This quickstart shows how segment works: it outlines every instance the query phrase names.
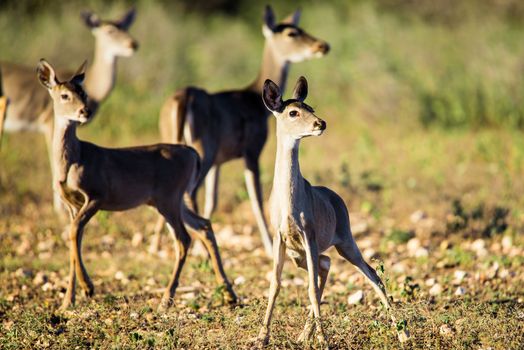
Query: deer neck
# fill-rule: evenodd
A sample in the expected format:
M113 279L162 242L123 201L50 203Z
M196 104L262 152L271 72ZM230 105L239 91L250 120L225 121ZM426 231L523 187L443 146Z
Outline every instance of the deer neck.
M288 135L283 134L279 132L277 122L277 149L275 165L274 177L272 194L275 198L273 203L277 203L280 208L280 212L287 216L292 213L292 209L301 196L303 189L303 184L304 180L301 174L299 164L299 146L300 140L294 138Z
M261 66L256 80L250 85L249 89L257 93L262 94L264 83L266 79L270 79L279 85L282 92L284 91L289 69L289 62L277 54L269 41L266 40L263 52L263 56Z
M78 139L76 134L77 122L62 118L55 118L54 122L53 141L53 165L55 177L55 181L62 182L66 180L68 170L72 164L78 162L80 155L80 140Z
M99 103L105 99L113 89L116 77L116 56L112 54L105 48L103 44L97 41L95 44L95 48L94 57L92 65L88 68L84 85L87 94L93 102Z

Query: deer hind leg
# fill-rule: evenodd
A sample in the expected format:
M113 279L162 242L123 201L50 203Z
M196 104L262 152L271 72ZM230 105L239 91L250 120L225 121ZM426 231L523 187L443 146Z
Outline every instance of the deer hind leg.
M92 296L94 292L94 287L88 275L82 260L81 251L81 245L84 228L87 223L98 210L98 203L94 201L89 201L86 195L86 201L74 218L71 223L69 236L70 240L70 267L68 287L60 310L66 310L70 305L74 304L75 298L75 285L76 275L78 275L80 285L85 292L87 296Z
M245 180L251 204L262 239L263 244L267 255L271 258L272 252L272 242L263 210L263 201L262 190L260 182L260 173L258 161L258 157L250 156L246 156L246 160Z
M179 278L186 260L188 251L191 243L191 239L182 222L181 208L178 204L175 208L171 207L158 208L160 214L166 219L168 229L175 241L175 263L170 281L165 291L158 309L160 311L164 311L172 305L174 300L174 296L179 283ZM181 199L176 202L181 204Z
M1 144L3 133L5 121L7 114L7 110L8 100L6 96L2 96L0 95L0 146L1 148ZM0 92L1 94L1 86L0 88Z
M263 323L258 336L258 341L263 345L268 345L270 334L270 324L275 302L280 290L281 282L281 278L285 256L285 246L282 242L281 233L277 233L273 247L273 269L270 284L268 303Z
M224 270L215 236L210 222L194 213L187 208L183 208L183 213L184 223L193 231L195 235L204 245L210 257L217 282L221 285L224 286L227 293L226 297L226 301L231 304L235 304L238 299L230 283Z
M215 210L217 203L218 183L220 171L220 165L213 165L209 170L209 171L205 178L205 198L204 217L209 219Z
M323 293L327 280L329 273L331 263L331 259L326 255L319 255L319 286L320 302L322 299ZM314 315L313 309L314 308L310 307L309 315L303 330L298 339L296 340L299 342L303 342L309 339L313 333ZM294 262L297 266L307 270L307 266L304 260Z

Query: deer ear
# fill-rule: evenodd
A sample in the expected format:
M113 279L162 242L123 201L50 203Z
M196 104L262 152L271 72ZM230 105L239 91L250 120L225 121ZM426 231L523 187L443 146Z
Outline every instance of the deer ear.
M117 25L119 28L127 31L134 21L136 16L136 10L133 6L132 8L128 10L126 14L118 21L117 20Z
M264 18L263 33L265 37L267 37L273 34L273 30L275 26L275 16L273 11L270 5L266 5L265 9Z
M301 76L297 81L293 93L293 99L300 100L298 101L302 102L306 99L308 92L308 85L307 81L305 77Z
M83 83L85 76L85 72L87 64L87 60L86 59L78 69L77 71L69 81L73 83L79 85Z
M85 11L81 12L81 17L84 21L87 26L92 29L97 27L100 26L101 22L100 18L94 13L90 11Z
M55 72L53 68L48 62L43 59L41 59L37 67L37 75L39 80L42 85L48 89L51 89L57 85L58 83Z
M283 105L282 97L280 89L274 82L269 79L267 79L264 84L262 96L264 104L270 111L275 112L281 112Z
M298 9L289 15L284 19L283 18L282 23L296 25L294 26L298 26L300 20L301 14L301 8L298 8Z

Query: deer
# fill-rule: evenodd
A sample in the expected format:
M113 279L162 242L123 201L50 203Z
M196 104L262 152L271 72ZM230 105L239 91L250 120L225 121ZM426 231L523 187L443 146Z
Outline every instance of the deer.
M88 104L93 114L98 110L99 105L105 100L113 89L116 79L116 63L118 57L131 57L138 48L138 42L128 33L137 13L133 7L125 13L120 19L112 21L108 20L102 20L95 13L87 11L81 13L82 19L95 38L94 58L86 73L85 88L89 97ZM42 90L34 75L34 68L12 63L0 62L0 69L3 73L2 80L5 96L10 100L10 105L6 115L4 124L0 126L0 142L3 131L10 133L25 131L41 132L45 137L50 165L52 161L53 104L47 93ZM63 213L60 198L55 194L53 198L54 209L58 213ZM70 76L72 72L59 72L59 75Z
M196 87L182 88L166 100L161 109L159 121L159 126L162 142L185 143L196 149L202 159L202 166L197 185L191 195L193 208L198 211L196 199L198 189L205 180L205 205L203 217L210 218L216 207L220 166L226 162L243 157L245 164L245 181L252 207L266 253L270 256L272 251L271 238L264 215L262 190L260 179L259 159L268 135L268 112L261 101L262 88L265 79L270 78L277 81L283 87L286 81L290 63L322 57L328 53L329 49L328 43L312 36L298 26L301 11L297 10L280 23L276 23L274 13L270 6L266 6L262 31L265 38L262 62L258 75L254 82L243 89L211 93ZM157 224L150 248L151 253L158 250L163 221L159 220Z
M82 260L81 247L85 225L100 210L121 212L144 204L154 208L167 220L169 230L175 241L176 256L173 272L158 309L164 310L171 306L192 238L185 227L207 248L218 283L225 287L225 301L236 304L237 297L224 271L211 223L185 207L183 197L196 183L200 161L197 152L187 145L159 144L126 148L105 148L77 138L76 131L78 125L88 122L92 114L88 106L88 98L81 84L85 77L85 62L77 71L72 78L64 82L59 81L53 67L42 58L37 67L38 79L48 92L53 102L54 124L52 147L53 164L55 175L54 188L68 209L71 221L69 229L70 256L69 279L67 289L60 310L65 310L75 302L75 283L78 275L79 284L87 296L93 296L94 288Z
M270 324L274 306L281 284L281 278L286 252L296 267L306 270L308 274L308 291L311 307L308 319L297 341L302 342L309 340L315 331L318 342L326 349L327 343L320 320L320 305L331 263L330 257L322 253L333 246L342 257L354 265L372 285L387 310L391 308L384 285L374 269L366 263L352 235L348 210L341 197L333 191L324 186L313 186L301 175L299 163L299 147L301 139L310 136L320 136L326 128L326 122L315 115L314 109L304 102L308 93L308 85L305 77L299 77L291 98L285 101L282 98L282 90L271 79L264 82L263 102L276 118L277 147L273 183L270 199L270 219L275 233L273 249L273 267L270 283L268 304L263 323L257 338L259 345L266 346L270 336Z

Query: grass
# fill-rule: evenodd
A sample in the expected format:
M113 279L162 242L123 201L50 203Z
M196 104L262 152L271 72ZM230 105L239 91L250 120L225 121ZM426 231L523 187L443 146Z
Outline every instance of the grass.
M294 65L289 79L305 74L310 82L310 102L328 125L325 135L301 143L301 169L306 179L336 189L349 207L355 237L368 262L379 269L396 306L398 319L407 323L413 338L402 346L372 290L354 268L330 251L333 262L322 307L325 330L332 348L385 349L519 349L523 346L524 280L524 197L524 142L522 136L521 76L522 26L495 10L461 17L432 17L432 9L418 5L409 11L391 0L383 3L359 1L351 4L306 3L302 21L304 28L331 43L333 50L325 59ZM34 348L251 348L251 339L257 335L266 305L271 261L265 257L243 183L241 160L224 165L221 174L219 207L212 220L229 278L239 281L235 287L242 304L232 308L222 305L222 290L216 286L207 261L195 246L183 272L175 307L163 315L155 311L172 269L174 253L168 238L164 238L162 257L147 254L147 244L157 216L145 207L122 213L100 213L88 225L83 248L85 263L95 284L95 298L87 299L78 294L76 307L66 314L57 314L66 283L69 254L63 236L64 225L54 216L45 144L39 134L5 135L0 157L0 349ZM81 137L103 145L120 146L157 142L157 111L169 92L188 83L214 90L246 85L256 74L262 43L259 8L233 18L223 14L208 16L173 10L159 3L138 2L138 20L131 30L142 46L134 58L120 60L117 87L94 122L81 130ZM32 65L42 56L57 64L73 67L91 54L92 38L77 18L81 5L75 2L35 16L13 16L17 10L0 10L0 58ZM276 308L269 348L302 349L295 341L305 322L308 302L305 274L286 262L283 287ZM272 181L275 149L274 120L270 120L270 136L261 159L264 198L268 198ZM121 13L126 4L93 1L88 4L108 17ZM347 296L363 289L364 301L357 305L347 304ZM420 256L410 250L410 240L416 239L429 254ZM293 10L293 4L275 6L279 17ZM435 283L443 287L440 294L429 293ZM456 281L456 271L467 273L463 280ZM411 218L416 210L425 214L415 221ZM466 289L464 295L455 295L458 286ZM319 25L317 18L332 18ZM44 276L47 283L34 278ZM31 26L32 31L18 30Z

